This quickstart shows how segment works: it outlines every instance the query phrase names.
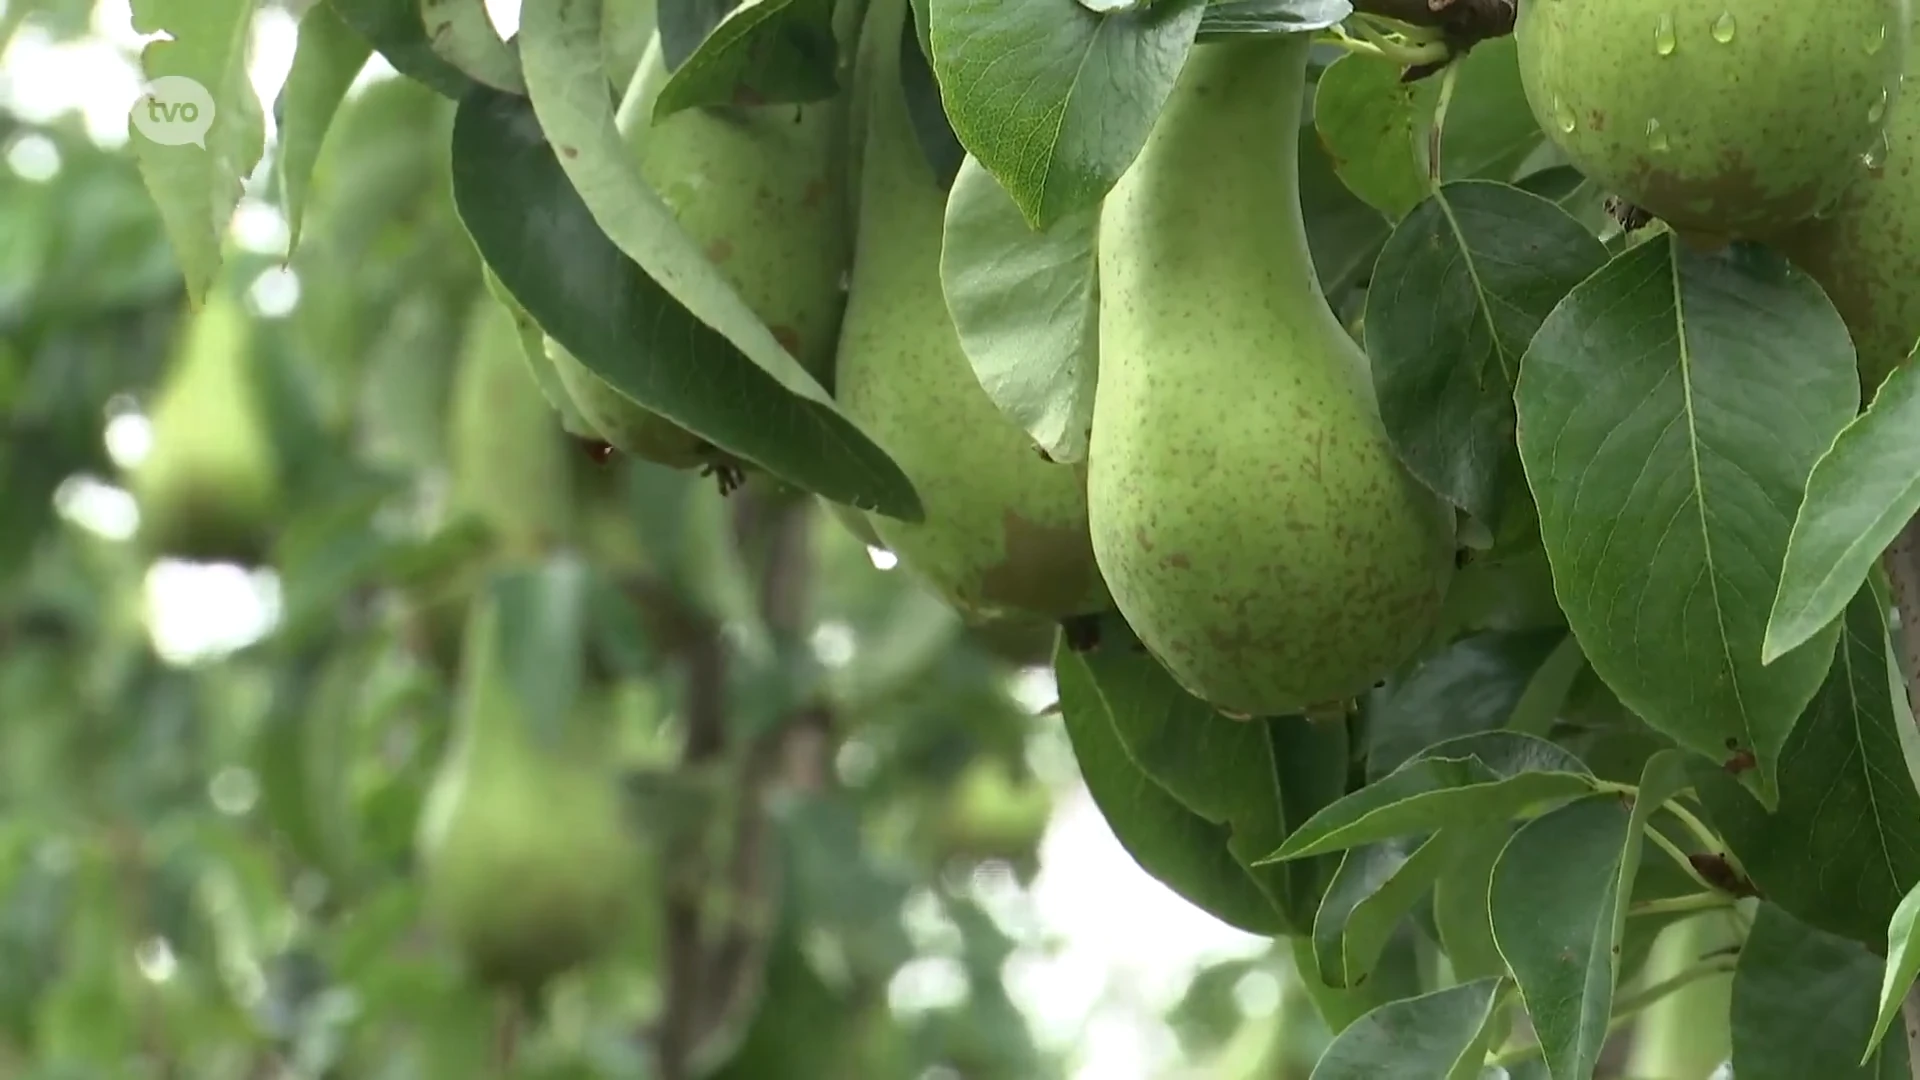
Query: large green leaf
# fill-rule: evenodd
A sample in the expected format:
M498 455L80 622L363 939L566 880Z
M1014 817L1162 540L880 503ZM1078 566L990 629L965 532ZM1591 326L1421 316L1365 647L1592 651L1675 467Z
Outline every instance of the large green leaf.
M917 521L923 513L909 482L889 458L836 409L816 383L798 388L750 360L727 338L692 314L608 239L562 170L527 100L481 87L462 102L453 133L454 196L463 221L493 273L546 332L619 392L783 479L834 500ZM527 63L528 78L538 85L546 73L541 63ZM669 218L658 235L686 236Z
M1427 195L1429 188L1425 147L1417 110L1418 88L1401 81L1401 67L1386 58L1350 53L1336 60L1319 76L1313 104L1315 126L1339 177L1354 194L1393 220L1401 219Z
M1617 975L1614 953L1624 916L1617 889L1632 824L1632 812L1618 796L1598 795L1569 803L1523 825L1512 837L1495 867L1489 901L1493 931L1501 953L1518 984L1551 1074L1558 1080L1583 1080L1592 1076L1606 1037Z
M834 5L828 0L763 0L734 8L673 72L656 97L652 116L655 122L685 108L753 103L798 103L828 99L841 90L836 73L838 50L834 34Z
M1081 653L1074 653L1063 640L1056 653L1055 664L1062 716L1082 777L1095 804L1121 845L1145 871L1192 903L1230 925L1255 934L1283 934L1291 929L1268 895L1229 850L1232 831L1186 808L1135 764L1116 731L1115 708L1131 708L1131 703L1110 700Z
M1503 998L1504 979L1482 978L1381 1006L1363 1016L1337 1035L1314 1067L1311 1080L1478 1080Z
M523 14L519 48L532 107L529 117L518 100L478 91L464 100L455 134L456 160L470 191L505 173L501 159L517 159L519 184L495 180L523 206L531 191L586 215L618 253L603 275L607 306L599 311L601 331L555 321L553 308L581 290L579 280L552 274L534 281L541 267L509 265L535 249L552 222L503 205L485 208L461 199L470 232L493 229L492 215L508 216L497 233L519 233L487 253L490 267L551 335L616 390L714 444L810 491L911 522L924 517L918 498L897 466L836 408L829 395L738 294L647 183L614 121L614 106L600 68L602 0L577 0L572 4L530 5ZM626 306L650 308L648 320L623 327L651 347L645 365L609 339L606 316ZM591 243L590 234L568 231L564 243ZM532 295L540 290L560 296L541 304Z
M1203 0L1163 0L1143 9L1099 14L1073 0L929 0L927 25L933 64L947 115L962 144L1001 183L1030 224L1044 228L1063 217L1096 205L1138 154L1193 44L1204 8Z
M1090 679L1131 762L1186 809L1227 829L1229 852L1249 866L1280 845L1289 831L1343 794L1348 746L1344 724L1314 724L1299 716L1232 721L1182 689L1138 643L1118 616L1103 620L1099 649L1070 655ZM1335 868L1331 859L1261 865L1251 872L1292 926L1289 932L1308 931L1325 882Z
M1349 795L1309 818L1265 861L1287 860L1354 847L1451 825L1486 824L1506 820L1538 805L1591 792L1594 778L1583 763L1569 752L1538 737L1497 731L1451 739L1427 748L1385 777Z
M228 223L242 195L243 185L264 152L265 132L260 102L248 76L246 49L254 6L244 0L134 0L133 29L142 34L166 33L169 38L150 42L142 49L140 66L147 81L169 80L166 94L153 89L131 106L130 144L183 271L189 294L196 304L204 300L219 272ZM188 100L189 87L205 100Z
M1435 932L1457 977L1467 979L1506 974L1507 970L1492 931L1489 901L1492 877L1499 857L1515 829L1505 822L1471 827L1471 835L1461 840L1461 852L1451 866L1435 881L1432 901Z
M1769 660L1800 645L1835 621L1866 579L1879 556L1920 509L1920 376L1911 362L1893 370L1865 412L1846 427L1813 468L1794 523L1768 625L1764 657Z
M1857 376L1847 330L1820 288L1765 248L1739 244L1705 255L1667 236L1631 248L1572 291L1545 321L1523 358L1516 394L1519 445L1561 605L1593 668L1633 711L1689 749L1732 764L1766 805L1776 802L1779 759L1795 721L1827 675L1837 624L1768 666L1761 663L1761 642L1798 495L1815 461L1858 408Z
M949 192L940 267L944 294L962 345L983 388L1007 417L1023 429L1056 462L1081 462L1086 458L1097 369L1098 294L1095 264L1098 206L1063 216L1042 232L1031 228L999 182L970 155L963 162Z
M1909 1080L1907 1045L1902 1038L1885 1042L1862 1063L1862 1052L1874 1024L1876 992L1880 982L1880 960L1860 944L1807 926L1773 904L1762 904L1740 952L1732 992L1732 1072L1740 1080Z
M1895 1019L1900 1016L1906 999L1920 973L1920 885L1906 894L1890 919L1887 932L1887 957L1879 997L1878 1011L1867 1049L1868 1054L1877 1049Z
M399 72L454 100L459 100L476 85L466 74L439 56L430 46L420 8L420 0L327 0L345 22L363 37Z
M1779 779L1779 804L1771 814L1720 770L1700 769L1696 787L1711 821L1767 898L1806 924L1871 945L1880 942L1902 896L1920 879L1920 800L1905 764L1890 678L1885 605L1871 586L1860 589L1846 612L1845 632L1827 680L1797 725L1784 750Z
M313 169L336 110L371 53L370 46L342 20L334 7L318 2L301 18L293 64L273 109L279 142L274 164L277 195L289 229L288 251L297 249Z
M1427 837L1397 839L1347 850L1327 888L1311 928L1320 977L1334 987L1351 987L1366 979L1389 938L1407 913L1427 895L1437 879L1466 851L1477 834L1472 826L1444 828Z
M1445 650L1423 660L1376 692L1367 716L1367 771L1370 779L1380 779L1435 742L1506 726L1541 666L1566 636L1562 630L1524 630L1481 633L1455 642Z
M1423 482L1491 528L1499 527L1507 486L1515 475L1513 389L1527 345L1556 304L1607 261L1604 247L1580 223L1549 201L1505 185L1482 181L1456 181L1439 187L1400 221L1377 261L1367 297L1366 343L1384 423L1403 460Z

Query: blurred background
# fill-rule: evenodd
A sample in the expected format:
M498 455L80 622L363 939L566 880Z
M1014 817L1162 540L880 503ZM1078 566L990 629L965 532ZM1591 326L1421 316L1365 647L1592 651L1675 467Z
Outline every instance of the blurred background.
M546 1025L519 1041L422 910L413 838L455 720L460 631L477 572L503 561L561 552L724 644L731 746L780 737L779 781L719 789L764 804L732 839L772 837L779 875L708 883L769 907L706 981L705 1072L735 1078L1180 1080L1303 1077L1325 1043L1282 950L1204 916L1138 870L1087 799L1053 707L1050 626L971 631L815 503L758 492L722 501L710 480L592 454L562 434L519 360L514 325L492 298L448 197L445 137L452 104L371 59L322 147L295 256L273 183L274 101L289 73L302 3L259 5L248 71L267 114L268 148L233 221L225 268L207 307L196 316L126 140L141 44L127 0L0 0L0 1078L644 1077L678 977L658 925L555 986ZM673 618L600 626L581 707L615 732L643 831L673 837L715 817L711 790L676 785L700 691L667 654ZM237 496L170 481L222 439L243 440L266 472L228 477ZM762 563L801 580L797 610L769 617ZM275 526L266 537L220 507L257 496ZM637 896L635 922L673 918L671 902ZM789 540L770 555L751 543L777 517ZM517 26L518 2L488 3L503 33ZM776 646L783 635L806 644L799 666Z

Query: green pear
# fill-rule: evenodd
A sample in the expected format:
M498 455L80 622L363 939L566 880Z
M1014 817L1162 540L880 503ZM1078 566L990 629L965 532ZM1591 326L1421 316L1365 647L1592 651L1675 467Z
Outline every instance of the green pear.
M476 597L462 650L462 666L454 738L426 797L416 839L426 909L481 980L493 985L530 990L605 953L620 934L644 864L636 836L626 823L624 796L603 748L580 738L535 739L534 730L551 719L528 716L509 678L498 602L485 592Z
M1863 392L1869 400L1889 373L1905 361L1920 336L1920 251L1907 239L1910 230L1920 230L1920 101L1908 95L1891 107L1886 148L1872 168L1863 168L1836 206L1769 239L1787 256L1822 286L1849 328L1856 349Z
M1093 548L1118 608L1146 647L1187 690L1224 711L1251 716L1289 713L1355 696L1414 653L1436 626L1454 565L1452 512L1400 465L1380 419L1366 356L1336 318L1320 289L1309 252L1298 188L1296 129L1312 35L1295 33L1196 45L1144 147L1105 202L1099 239L1100 363L1089 450L1088 496Z
M977 380L946 307L939 273L946 196L923 156L909 119L899 67L907 0L874 0L862 42L860 82L866 120L852 280L837 362L837 396L842 409L897 462L919 492L926 515L918 524L870 514L875 534L901 561L953 605L971 617L1023 611L1056 618L1105 609L1109 603L1090 554L1083 481L1072 467L1044 459L1025 432L1003 415Z
M572 451L552 409L538 389L521 354L517 330L511 313L484 290L477 294L468 318L452 392L448 458L451 475L449 509L455 514L472 514L487 525L504 554L535 555L568 535L572 514Z
M1525 97L1542 128L1576 167L1607 189L1684 233L1720 239L1758 236L1809 217L1834 201L1862 169L1861 159L1880 140L1890 97L1898 92L1905 59L1909 0L1611 0L1605 3L1540 0L1519 5L1516 44Z
M846 95L816 103L688 108L654 122L654 106L669 77L657 33L651 37L615 118L636 157L643 177L747 305L807 370L829 388L839 324L846 301L842 283L851 257L850 205L845 175ZM546 352L583 417L618 449L675 469L728 462L728 456L702 439L620 394L551 339Z
M235 295L214 290L199 311L185 315L184 329L149 414L151 441L147 455L134 468L128 482L140 514L139 537L144 547L155 555L201 561L254 562L266 556L284 500L277 453L267 427L248 315Z

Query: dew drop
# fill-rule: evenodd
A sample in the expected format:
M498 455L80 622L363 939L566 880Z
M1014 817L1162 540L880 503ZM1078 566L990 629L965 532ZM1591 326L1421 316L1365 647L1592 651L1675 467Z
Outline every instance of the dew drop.
M1561 130L1566 133L1570 133L1574 131L1577 125L1577 119L1573 109L1564 99L1556 95L1553 102L1553 109L1556 122Z
M1677 41L1673 19L1671 13L1662 13L1658 18L1654 32L1654 48L1657 56L1670 56L1675 52Z
M1865 52L1870 56L1879 53L1883 48L1887 39L1887 28L1883 23L1878 29L1867 37L1865 44Z
M1862 164L1870 170L1878 170L1884 167L1890 148L1888 137L1883 129L1872 145L1861 157Z
M1881 122L1885 115L1889 100L1889 93L1883 89L1880 95L1868 109L1867 119L1870 124L1877 124Z
M1731 11L1724 11L1716 21L1712 24L1710 32L1713 39L1717 42L1724 44L1730 43L1734 39L1736 31L1736 21Z
M1670 147L1669 135L1657 119L1651 117L1646 123L1646 133L1649 148L1656 152L1666 152Z

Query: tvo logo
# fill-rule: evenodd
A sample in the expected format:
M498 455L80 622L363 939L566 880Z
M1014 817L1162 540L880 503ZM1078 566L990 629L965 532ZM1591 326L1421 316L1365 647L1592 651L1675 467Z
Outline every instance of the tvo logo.
M205 150L205 137L215 118L216 107L212 96L202 84L188 77L171 75L154 78L142 88L141 95L131 109L130 120L134 128L151 141L166 146L196 145Z

